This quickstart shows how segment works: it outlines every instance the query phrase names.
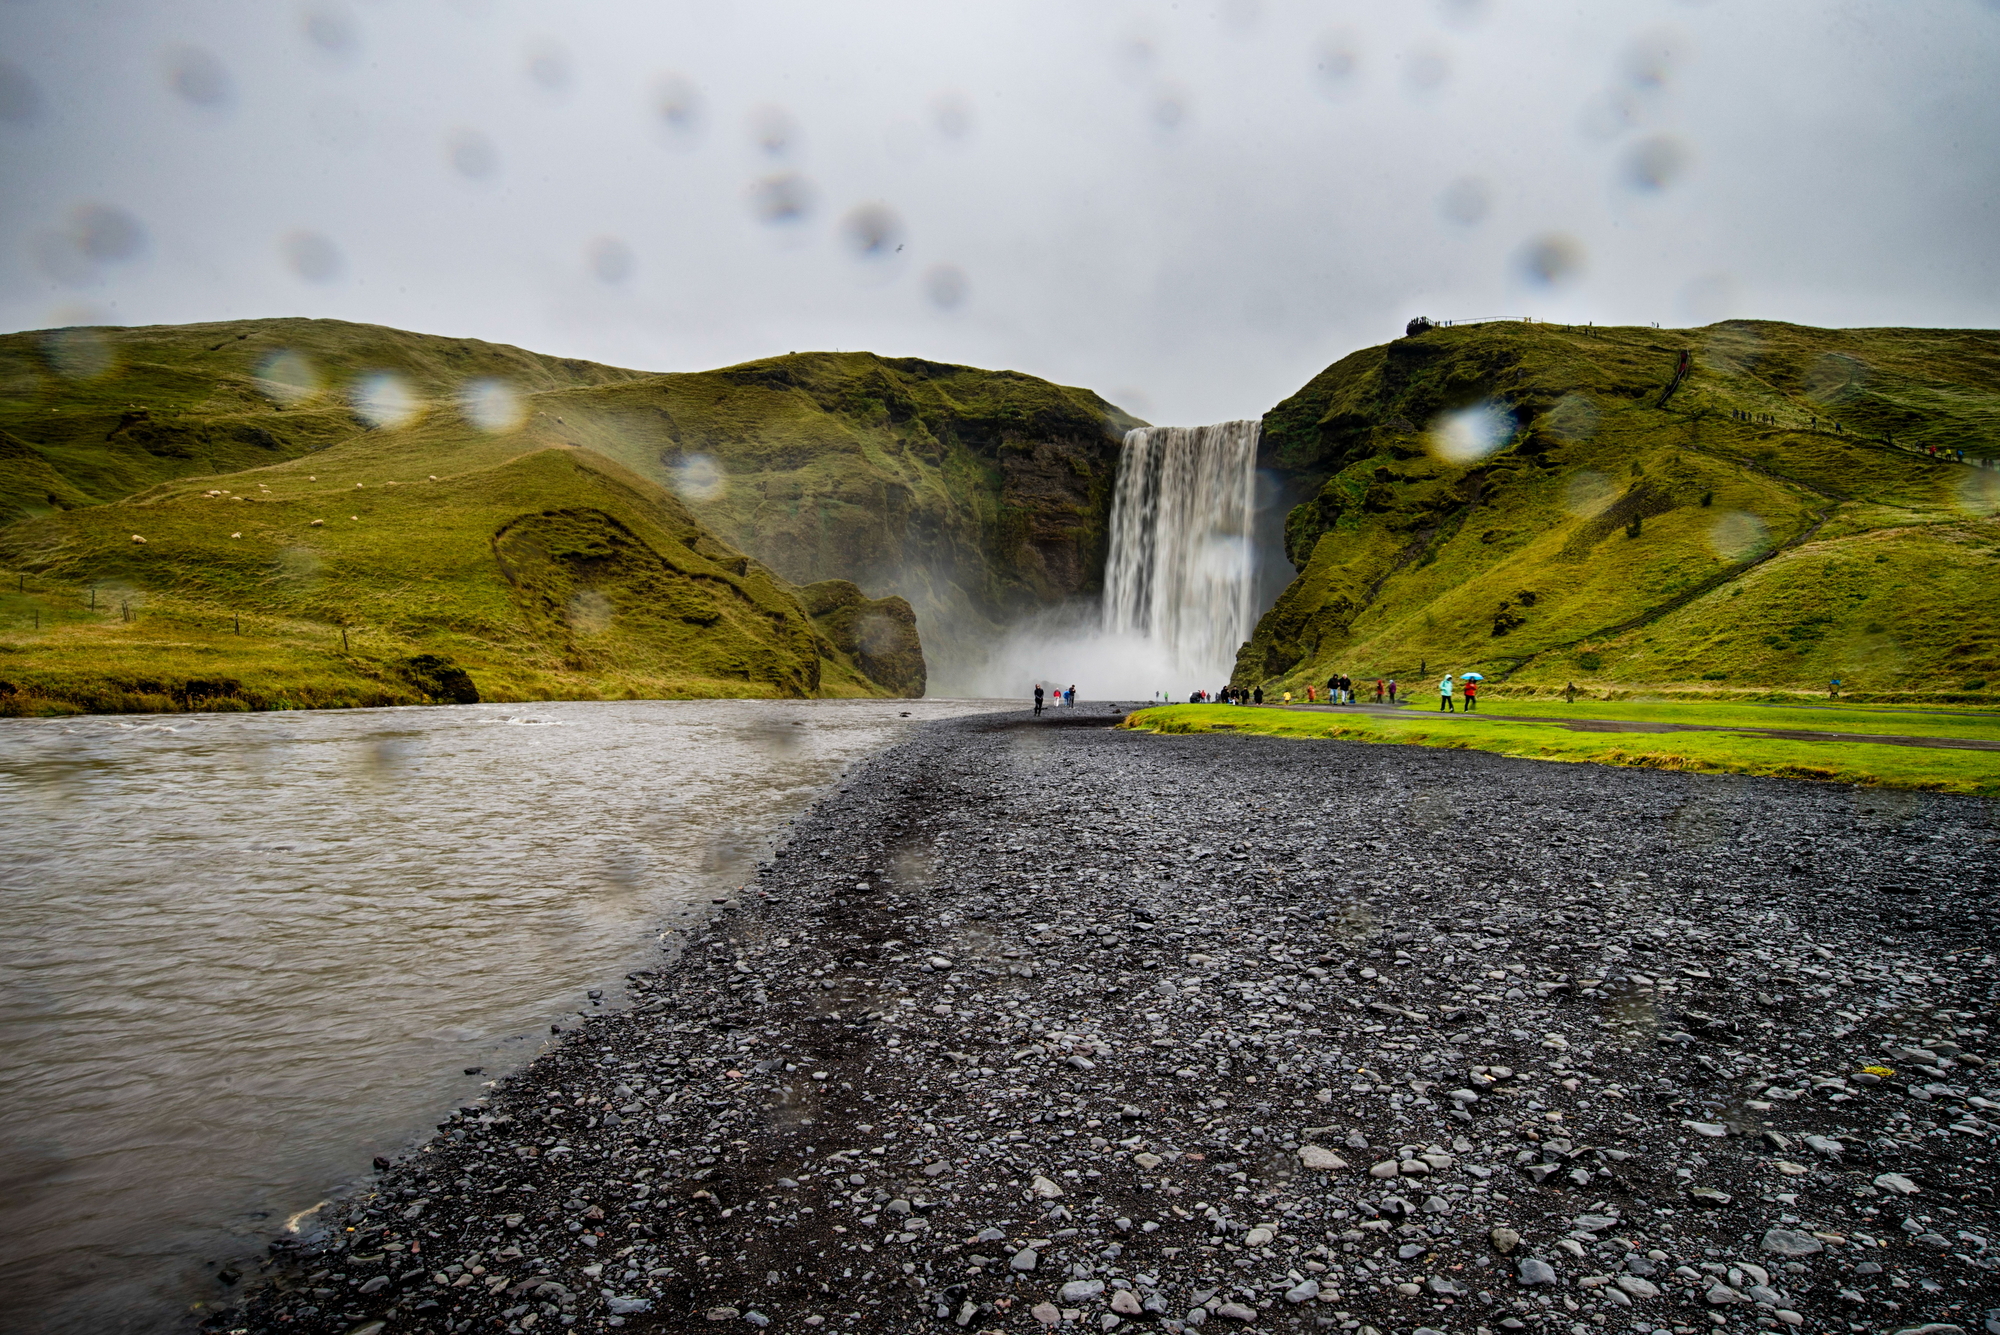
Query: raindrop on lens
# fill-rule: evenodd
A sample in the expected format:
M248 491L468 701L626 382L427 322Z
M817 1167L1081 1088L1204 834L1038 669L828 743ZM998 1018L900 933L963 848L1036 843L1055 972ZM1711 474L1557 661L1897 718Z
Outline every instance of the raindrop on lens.
M1487 182L1477 177L1463 177L1451 183L1444 192L1440 201L1440 213L1449 221L1464 226L1473 226L1484 220L1491 211L1491 189Z
M311 362L301 354L287 349L266 354L256 370L257 388L269 398L283 406L293 406L315 395L320 389L319 377Z
M965 274L957 266L941 264L932 267L923 275L922 284L926 297L941 310L952 310L963 304L969 291Z
M79 252L92 261L103 263L129 260L137 256L145 245L145 231L136 218L124 210L109 205L89 204L78 207L71 216L71 234Z
M57 373L69 379L93 379L111 370L116 362L116 350L110 339L101 331L88 328L67 328L54 331L45 339L43 347L46 358Z
M1563 506L1572 514L1581 517L1592 517L1601 512L1610 505L1617 495L1617 488L1610 478L1593 470L1584 469L1578 471L1565 481Z
M458 400L461 412L475 427L490 433L503 433L517 428L525 415L523 397L510 385L498 379L477 379L466 383L461 389Z
M304 31L309 41L320 50L332 56L344 58L352 55L359 49L360 41L358 25L352 15L343 8L325 5L309 8L303 16Z
M1476 405L1442 416L1434 422L1428 436L1430 451L1437 457L1449 463L1468 463L1487 457L1503 447L1512 437L1516 425L1513 416L1503 404L1489 402Z
M842 234L848 245L859 258L866 260L885 260L901 248L902 230L900 221L892 211L880 204L870 204L855 208L842 222Z
M1686 55L1687 42L1683 36L1673 31L1661 30L1638 37L1627 49L1623 62L1625 78L1634 87L1643 92L1663 90Z
M1449 77L1450 65L1446 53L1434 48L1423 48L1411 53L1406 63L1405 76L1413 90L1421 94L1433 92L1442 86Z
M573 77L570 57L561 45L552 41L542 41L532 46L528 52L526 70L530 80L549 95L561 95L569 90Z
M1679 141L1668 135L1654 135L1640 141L1627 150L1624 161L1624 176L1633 188L1646 191L1659 191L1665 189L1681 176L1686 167L1687 153Z
M1555 286L1577 275L1583 267L1583 253L1580 244L1570 237L1560 234L1548 234L1530 241L1520 252L1519 261L1522 272L1529 280L1548 286Z
M332 281L340 276L344 267L343 259L337 247L324 235L309 231L294 231L281 240L281 249L287 264L296 274L307 281L321 283Z
M0 121L25 126L31 124L39 117L44 102L38 86L31 77L13 63L0 61Z
M726 475L714 459L706 454L692 454L683 456L671 466L671 486L676 494L687 500L698 502L707 502L720 498L726 487Z
M1170 134L1179 129L1187 119L1189 113L1187 95L1175 86L1163 86L1154 93L1150 108L1150 117L1156 128Z
M215 109L227 105L233 97L233 82L226 67L211 53L198 47L181 47L170 55L167 70L169 87L189 103L202 108Z
M958 92L943 92L932 98L930 106L932 122L939 133L948 139L959 140L966 138L972 131L973 113L970 101Z
M447 155L452 167L461 175L469 179L484 180L495 174L498 166L497 152L490 138L480 131L468 128L455 131L448 140Z
M1762 553L1768 542L1768 526L1757 516L1747 512L1736 511L1723 514L1715 519L1709 528L1709 539L1711 546L1719 556L1731 561L1741 561Z
M365 377L354 386L352 398L357 413L373 427L391 430L401 428L415 419L422 405L406 381L392 372L380 372Z
M1323 90L1330 93L1344 92L1353 83L1359 72L1360 56L1357 42L1349 34L1337 33L1320 38L1314 64L1314 73Z
M753 140L761 151L772 157L785 157L797 147L800 135L799 127L793 117L781 107L765 106L755 110L751 117L751 131Z
M785 173L764 178L751 186L752 207L762 221L772 224L788 224L803 221L809 214L814 204L814 192L810 183L798 173Z
M669 73L659 77L654 86L653 105L655 113L670 130L679 135L692 135L700 126L701 100L699 91L692 81L679 74Z
M618 238L606 236L595 239L588 248L588 262L591 272L599 281L609 284L622 283L632 275L636 266L636 258L628 245Z

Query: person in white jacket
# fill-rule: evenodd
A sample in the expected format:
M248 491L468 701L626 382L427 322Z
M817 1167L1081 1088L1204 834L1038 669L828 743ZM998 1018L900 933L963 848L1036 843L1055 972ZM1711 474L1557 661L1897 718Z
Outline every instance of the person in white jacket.
M1439 683L1440 707L1440 712L1456 712L1453 699L1454 681L1452 674L1446 674Z

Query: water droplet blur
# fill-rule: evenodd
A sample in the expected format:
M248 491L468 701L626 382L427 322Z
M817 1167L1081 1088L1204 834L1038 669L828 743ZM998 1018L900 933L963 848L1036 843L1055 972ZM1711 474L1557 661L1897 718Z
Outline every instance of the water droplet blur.
M1432 424L1427 436L1428 447L1434 456L1448 463L1470 463L1489 456L1510 442L1516 427L1515 419L1503 403L1486 402L1440 416Z
M1963 512L1976 516L1992 516L2000 513L2000 473L1988 468L1961 469L1956 488L1956 503Z
M307 9L302 17L302 24L306 36L313 46L329 56L346 59L358 52L360 45L360 30L354 16L344 7L332 5L317 5Z
M1230 27L1240 32L1248 32L1254 29L1261 20L1263 12L1261 0L1226 0L1221 9L1223 20Z
M656 79L653 90L653 110L663 124L677 136L691 137L700 129L702 106L700 91L691 80L677 73L666 73Z
M1807 396L1822 405L1837 405L1860 395L1870 379L1871 369L1868 364L1853 356L1836 353L1826 353L1817 358L1804 377L1804 390Z
M630 247L618 237L604 236L591 241L587 251L587 260L590 271L598 280L607 284L619 284L631 277L636 267L636 257Z
M1436 92L1448 79L1451 72L1449 57L1441 48L1423 47L1410 52L1404 63L1405 79L1412 90L1420 95Z
M764 154L774 157L785 157L798 149L801 137L800 127L794 118L781 107L765 104L751 113L750 126L752 140Z
M1688 160L1687 150L1679 140L1669 135L1661 134L1647 137L1632 146L1625 155L1623 169L1625 179L1633 188L1646 191L1660 191L1674 183L1685 171Z
M468 179L479 180L488 179L496 173L498 168L497 150L489 137L477 129L462 128L452 132L447 145L447 156L454 170Z
M903 244L903 232L900 220L892 210L881 204L867 204L852 210L842 222L841 232L848 246L858 258L871 261L887 259L899 251Z
M923 275L922 286L927 298L941 310L952 310L963 304L968 294L968 281L962 270L950 263L931 266Z
M588 635L601 634L610 628L615 614L614 606L606 596L595 590L585 589L574 594L566 606L566 622L574 633Z
M1440 213L1446 220L1464 226L1473 226L1484 220L1491 211L1491 187L1483 178L1467 176L1454 181L1447 187L1440 199Z
M1596 434L1601 415L1597 405L1587 396L1573 392L1565 395L1543 418L1542 425L1549 433L1566 442L1582 442L1590 440Z
M1628 84L1643 92L1663 91L1689 54L1689 40L1676 30L1661 29L1639 36L1627 47L1622 62L1622 71Z
M1318 41L1314 63L1315 79L1323 92L1336 95L1346 92L1359 76L1361 59L1358 41L1353 35L1345 32L1328 33Z
M683 499L700 503L719 499L726 489L727 479L726 474L712 457L704 453L682 455L670 465L671 489Z
M1176 84L1163 84L1153 91L1149 109L1149 117L1156 128L1168 134L1179 130L1188 117L1190 110L1190 100L1188 94Z
M1582 469L1571 475L1564 483L1564 508L1575 516L1588 518L1597 515L1610 505L1617 495L1617 488L1610 478L1594 470Z
M797 173L783 173L761 179L750 188L753 209L762 221L772 224L789 224L803 221L810 213L814 204L815 192L809 181Z
M1530 280L1546 286L1556 286L1580 274L1584 264L1584 254L1580 243L1567 235L1552 233L1531 240L1520 250L1519 261L1521 271Z
M331 282L340 276L344 269L344 258L332 241L320 233L301 230L287 234L281 241L281 250L287 264L299 277L312 282Z
M258 390L280 405L291 407L316 395L322 386L319 376L311 361L300 353L289 350L279 350L267 354L260 362L255 373Z
M1730 561L1742 561L1762 553L1768 546L1768 527L1758 516L1747 512L1734 511L1718 516L1710 525L1708 537L1711 546L1719 556Z
M356 412L373 427L394 430L407 425L415 419L423 405L412 388L402 377L392 372L379 372L364 377L354 385L351 396Z
M71 328L52 331L43 341L44 354L52 369L68 379L92 379L107 373L116 365L116 349L110 338L101 330L86 328Z
M550 39L543 39L530 46L526 60L526 72L531 81L550 96L560 96L569 92L573 82L573 70L570 56L562 45Z
M27 73L11 62L0 61L0 121L25 126L34 123L40 116L43 106L43 99L39 86Z
M234 95L233 81L227 69L216 56L202 48L189 46L176 49L168 58L167 73L169 87L187 102L206 109L220 109L230 104Z
M280 550L274 560L275 571L280 577L300 583L309 584L318 582L323 566L323 561L317 553L308 547L292 546Z
M1488 7L1487 0L1438 0L1438 8L1441 20L1449 26L1456 28L1471 28L1485 17Z
M650 857L643 845L627 840L610 841L605 848L603 858L605 880L621 890L636 892L644 886L650 867Z
M973 128L973 108L969 99L957 91L944 91L933 97L930 104L931 121L937 132L949 140L961 140L969 136Z
M461 388L458 398L460 409L465 418L478 428L489 433L502 433L516 429L525 417L525 404L521 395L509 384L500 380L487 378L469 381Z
M100 263L127 261L136 257L143 250L146 240L145 230L135 217L125 210L102 204L87 204L78 207L71 215L71 234L78 251L90 260Z

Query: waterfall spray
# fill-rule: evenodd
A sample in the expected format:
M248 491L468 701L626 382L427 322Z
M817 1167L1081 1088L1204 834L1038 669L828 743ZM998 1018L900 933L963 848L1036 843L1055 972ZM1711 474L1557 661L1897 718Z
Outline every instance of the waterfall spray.
M1103 629L1114 636L1145 638L1159 649L1178 678L1212 689L1228 680L1239 646L1250 637L1254 624L1252 528L1258 421L1244 420L1191 428L1142 428L1127 433L1115 491L1106 574Z

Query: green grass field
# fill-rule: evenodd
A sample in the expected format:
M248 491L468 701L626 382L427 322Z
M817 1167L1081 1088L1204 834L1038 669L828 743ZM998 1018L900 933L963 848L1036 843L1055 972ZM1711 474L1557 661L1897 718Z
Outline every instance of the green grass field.
M1487 714L1440 714L1432 700L1392 713L1364 709L1328 710L1187 705L1135 711L1122 726L1160 733L1220 732L1481 750L1525 758L1772 777L1973 794L2000 794L2000 751L1955 750L1843 740L1796 740L1733 732L1582 732L1561 727L1563 719L1658 723L2000 740L2000 712L1961 719L1926 718L1915 711L1887 713L1857 710L1758 709L1676 702L1541 704L1515 710L1507 701L1480 701L1492 714L1534 711L1549 722L1507 722Z

